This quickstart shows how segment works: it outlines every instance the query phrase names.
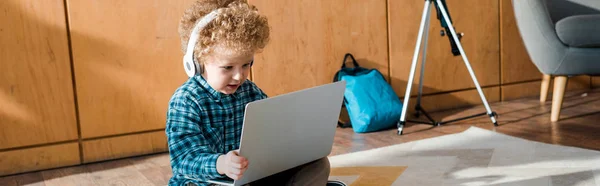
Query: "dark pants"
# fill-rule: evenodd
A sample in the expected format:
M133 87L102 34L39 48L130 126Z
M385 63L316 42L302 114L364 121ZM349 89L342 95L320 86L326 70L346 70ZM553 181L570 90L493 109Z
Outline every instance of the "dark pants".
M296 167L273 175L264 178L253 182L249 183L250 186L275 185L280 185L293 186L297 185L302 186L326 186L330 171L330 165L329 161L327 157L321 159L302 165Z

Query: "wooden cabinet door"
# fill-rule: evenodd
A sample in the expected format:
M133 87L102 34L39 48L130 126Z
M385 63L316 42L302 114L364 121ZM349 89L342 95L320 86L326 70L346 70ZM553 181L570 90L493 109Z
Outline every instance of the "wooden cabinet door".
M250 0L250 4L256 5L260 12L268 17L271 28L271 39L269 44L262 53L257 56L253 69L253 81L270 96L282 94L332 82L335 72L340 69L345 53L352 53L358 61L360 65L369 68L378 68L387 78L388 74L387 31L386 18L386 0L359 1L353 0L327 0L323 1L313 0Z
M87 138L142 131L157 130L165 127L166 113L169 100L176 88L182 84L187 78L182 66L182 51L177 29L179 20L185 9L191 4L192 0L177 0L173 1L157 0L68 0L70 26L72 39L73 59L79 108L82 138Z
M450 0L446 2L454 27L458 33L465 33L461 40L462 46L478 81L481 86L491 86L499 84L500 67L499 54L499 0L460 0L454 1ZM451 52L451 46L447 35L441 36L440 31L444 29L438 19L435 7L431 4L430 20L429 33L423 88L423 93L427 94L476 88L461 56L454 56ZM390 40L390 66L392 85L400 97L404 96L416 43L425 1L414 1L388 1ZM421 59L419 57L412 90L410 95L417 95L421 63Z
M524 45L517 26L512 5L512 1L501 1L501 38L502 36L501 44L502 48L501 52L502 84L506 84L525 81L538 80L542 78L542 74L533 63L530 58Z
M27 1L19 0L1 0L0 5L0 126L0 149L72 140L78 137L68 44L64 4L62 0Z

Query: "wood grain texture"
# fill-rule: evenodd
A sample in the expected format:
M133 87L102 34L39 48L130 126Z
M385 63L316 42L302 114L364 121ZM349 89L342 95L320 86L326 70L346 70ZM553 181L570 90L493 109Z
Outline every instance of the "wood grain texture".
M590 76L585 75L581 75L579 76L573 76L568 78L567 86L566 89L567 91L572 90L590 89L591 80ZM554 76L552 79L554 80Z
M593 88L597 88L600 87L600 76L593 76L595 77L591 77L592 85Z
M482 102L478 92L475 88L471 90L459 91L448 93L433 95L423 96L421 101L421 105L427 112L431 112L440 111L457 108L461 108L482 105ZM500 87L490 87L488 88L482 88L483 92L489 104L500 101ZM409 104L408 113L414 113L414 109L416 104L417 98L412 96L410 101L409 99Z
M541 81L533 81L531 82L518 83L516 84L502 85L502 101L506 101L516 99L528 97L534 97L539 98L540 94L541 86ZM589 80L590 80L589 76L576 76L568 78L567 87L566 91L582 90L586 90L590 89ZM554 78L551 78L549 87L548 92L548 98L552 98L553 86L554 82L553 81ZM546 99L547 102L551 101L551 99Z
M161 152L167 151L167 140L164 131L136 134L107 138L85 141L82 143L83 157L83 162L86 163L119 158Z
M4 0L0 2L0 71L0 149L2 149L77 139L77 131L74 100L68 46L67 33L63 0L34 1Z
M500 26L501 32L501 67L502 71L501 80L502 84L541 79L542 74L531 60L524 45L515 20L514 11L511 0L500 0L501 18Z
M286 0L282 1L262 0L251 0L250 3L256 5L260 12L268 17L271 28L271 40L263 52L257 55L253 70L253 79L269 96L273 96L332 82L335 72L340 69L345 53L352 53L362 67L376 68L387 77L388 69L387 35L386 18L386 0L361 1L341 0L315 1L304 0L298 1Z
M551 102L540 105L538 98L525 98L498 103L489 104L499 115L498 119L499 127L494 127L491 123L489 117L479 117L437 127L429 125L409 123L405 126L403 136L397 136L395 128L376 132L359 134L353 132L351 128L337 129L333 149L331 155L337 155L360 151L369 150L381 147L451 134L460 133L474 126L524 139L545 143L563 145L595 150L600 150L600 138L596 137L600 126L597 121L600 117L600 88L588 91L588 97L580 97L581 91L570 91L566 93L561 114L561 120L555 123L550 122ZM483 105L467 109L455 109L432 113L433 118L441 118L445 120L462 117L481 112Z
M162 186L167 185L172 175L168 153L136 157L102 162L54 169L2 177L0 175L0 185L5 186L17 186L21 185L34 186L65 186L78 185L93 186L116 185L128 185L132 186L145 185L151 185Z
M47 186L55 186L88 185L94 185L94 178L86 171L90 170L84 165L77 166L69 167L62 168L52 169L39 172L42 176L44 180L44 184Z
M597 132L600 128L597 122L600 118L600 89L588 90L588 96L584 97L579 96L581 91L570 91L565 94L562 115L563 119L555 123L550 123L550 102L540 106L538 98L526 98L498 103L489 104L499 115L499 127L494 127L486 116L435 127L428 125L409 123L405 128L405 133L401 136L396 135L396 129L392 129L369 133L356 133L350 128L337 128L332 151L330 156L373 149L408 142L462 132L474 126L524 139L545 143L555 144L596 150L600 150L600 140L597 136ZM77 185L73 183L84 185L92 185L110 184L108 180L124 185L143 184L166 185L167 181L172 175L169 165L169 153L159 154L101 162L31 173L0 177L0 185L12 186L17 185ZM480 112L484 108L480 105L469 109L455 109L431 114L436 118L452 118L461 117ZM139 181L144 178L147 181Z
M539 98L540 95L541 81L532 81L534 82L518 83L519 84L502 85L501 92L502 97L502 101L505 101L517 99L528 97L534 97ZM550 93L552 89L552 82L550 82L550 84L548 92ZM551 96L548 97L551 98ZM548 101L548 99L545 100Z
M461 41L467 57L479 82L482 86L499 84L499 34L498 1L460 0L462 1L447 1L449 11L456 31L466 33ZM416 42L423 10L424 1L388 1L390 54L391 84L398 95L403 97L405 93ZM461 56L453 56L448 36L441 37L440 32L443 28L437 18L435 7L431 8L429 34L423 88L423 93L430 93L450 91L475 87ZM416 96L418 90L418 81L420 73L421 59L419 59L411 93Z
M44 179L42 176L39 172L36 172L32 173L21 174L10 176L4 177L0 177L0 185L5 186L18 186L22 185L33 186L48 186L44 183Z
M78 143L74 142L72 143L46 146L31 148L15 150L0 152L0 176L25 172L40 170L65 166L80 164L79 149Z
M48 186L83 185L89 186L100 185L167 185L169 179L172 175L170 165L169 156L164 156L150 155L125 159L121 159L99 163L93 163L77 166L42 171L41 174L43 178L39 183ZM2 178L0 178L0 183L2 183ZM16 181L20 178L14 178Z
M71 30L74 66L79 104L81 131L82 137L86 138L157 129L164 127L168 102L176 88L184 82L187 78L181 65L183 55L177 30L179 20L185 8L191 4L192 0L167 1L155 0L150 1L142 0L120 1L116 0L96 1L88 1L68 0L69 14Z

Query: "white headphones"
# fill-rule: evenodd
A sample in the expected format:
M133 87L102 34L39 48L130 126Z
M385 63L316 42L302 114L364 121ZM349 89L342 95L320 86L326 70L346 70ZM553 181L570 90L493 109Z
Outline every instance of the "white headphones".
M199 32L209 23L216 18L217 14L217 9L204 16L194 27L188 41L186 52L183 58L183 64L186 74L190 77L201 74L203 70L201 65L197 62L194 56L194 49L199 37Z

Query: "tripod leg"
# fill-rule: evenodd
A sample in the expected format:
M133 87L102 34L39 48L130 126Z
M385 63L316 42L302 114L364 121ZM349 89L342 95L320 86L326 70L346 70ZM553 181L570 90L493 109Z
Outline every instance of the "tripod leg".
M448 15L444 7L440 6L438 6L439 9L442 14L444 19L448 25L455 42L457 45L459 49L464 62L476 87L484 105L486 109L488 115L495 126L498 126L496 119L496 113L491 111L491 109L486 99L480 86L472 69L465 53L462 47L462 45L457 36L453 26L448 17ZM438 5L441 4L441 0L436 0Z
M425 28L424 33L425 31L424 39L423 44L424 42L424 47L422 48L421 63L421 68L419 82L419 87L418 92L417 101L415 109L416 111L415 116L418 118L420 116L421 108L420 106L421 102L421 98L423 86L423 79L425 66L427 50L428 43L429 29L428 30L430 23L430 14L428 11L427 15Z
M424 32L425 22L428 17L430 10L430 6L431 2L428 0L426 0L425 3L424 7L418 35L415 48L410 71L409 78L407 82L407 86L404 98L404 101L401 115L400 120L397 125L398 129L398 135L401 135L403 133L403 129L405 122L406 113L410 97L411 90L414 77L414 74L416 70L416 65L419 54L419 51L422 40L423 34Z

